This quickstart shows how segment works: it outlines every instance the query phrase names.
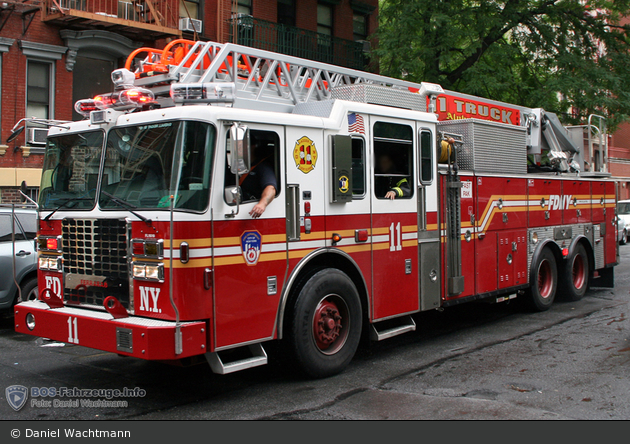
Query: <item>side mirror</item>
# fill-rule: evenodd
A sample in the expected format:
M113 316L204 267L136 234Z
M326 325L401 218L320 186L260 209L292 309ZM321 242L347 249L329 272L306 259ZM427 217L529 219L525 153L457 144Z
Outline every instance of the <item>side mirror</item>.
M28 191L26 182L24 181L23 180L20 186L20 192L21 202L25 202L27 198L27 191Z
M8 138L7 137L6 143L9 143L16 139L24 130L25 128L25 126L21 126L16 129L14 129Z
M243 175L249 172L251 164L249 130L246 126L235 123L231 126L230 133L231 144L230 151L230 169L233 174L239 176Z
M225 195L225 201L230 205L240 205L242 201L242 196L240 187L236 186L229 186L231 187L226 187L224 191Z

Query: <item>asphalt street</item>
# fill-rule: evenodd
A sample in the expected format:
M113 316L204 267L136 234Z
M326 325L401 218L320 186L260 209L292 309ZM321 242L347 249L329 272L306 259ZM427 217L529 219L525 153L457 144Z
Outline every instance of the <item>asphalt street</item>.
M364 343L348 369L340 375L322 380L309 380L299 376L284 359L280 347L269 346L270 365L226 376L212 374L208 366L177 367L155 362L149 362L14 333L11 321L3 320L0 326L0 417L4 419L302 419L506 419L630 419L630 246L621 246L621 263L616 269L616 287L612 289L591 289L583 300L575 303L558 302L546 313L532 313L515 301L508 304L468 304L415 315L418 331L378 343ZM6 402L4 388L16 384L30 388L130 389L141 388L146 396L113 399L126 402L126 406L38 406L36 402L75 399L30 397L26 406L16 412Z

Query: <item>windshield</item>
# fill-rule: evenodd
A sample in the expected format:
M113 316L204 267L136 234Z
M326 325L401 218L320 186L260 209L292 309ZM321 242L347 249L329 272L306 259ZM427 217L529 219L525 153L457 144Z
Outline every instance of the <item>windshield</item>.
M627 202L623 203L618 203L618 208L617 206L618 214L622 214L626 215L630 214L630 202Z
M116 128L112 129L108 135L99 205L104 209L136 208L145 209L165 209L171 207L170 196L174 195L174 208L179 209L197 211L203 211L208 207L211 178L211 169L216 132L213 126L200 122L184 121Z
M52 137L48 138L43 167L39 203L41 209L54 209L62 205L66 208L77 209L90 209L94 206L103 142L103 132L98 130L79 134L72 134Z

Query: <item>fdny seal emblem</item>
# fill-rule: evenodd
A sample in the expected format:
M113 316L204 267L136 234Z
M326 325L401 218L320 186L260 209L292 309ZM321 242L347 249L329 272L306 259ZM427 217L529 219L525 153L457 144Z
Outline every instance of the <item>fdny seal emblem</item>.
M6 399L8 403L15 411L19 411L23 407L27 401L28 395L28 390L26 387L19 385L13 385L6 388L5 391Z
M247 265L256 265L259 259L261 251L262 243L262 238L260 234L256 231L249 231L243 233L241 237L241 245L243 256Z
M339 178L339 191L342 193L347 193L349 190L349 179L348 177L344 175Z
M318 158L318 154L314 142L305 136L297 140L294 151L294 158L297 168L304 173L307 174L315 168Z

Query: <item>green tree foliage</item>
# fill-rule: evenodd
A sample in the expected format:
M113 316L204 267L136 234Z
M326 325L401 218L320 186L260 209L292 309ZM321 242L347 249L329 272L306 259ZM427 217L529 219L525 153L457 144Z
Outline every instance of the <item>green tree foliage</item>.
M540 107L559 114L566 123L580 123L591 113L607 115L611 127L630 116L630 26L623 25L622 17L630 14L630 0L599 1L555 0L381 0L379 29L376 34L378 47L375 52L382 74L418 82L423 81L438 83L448 89L531 107ZM566 113L570 108L577 112L573 114Z

